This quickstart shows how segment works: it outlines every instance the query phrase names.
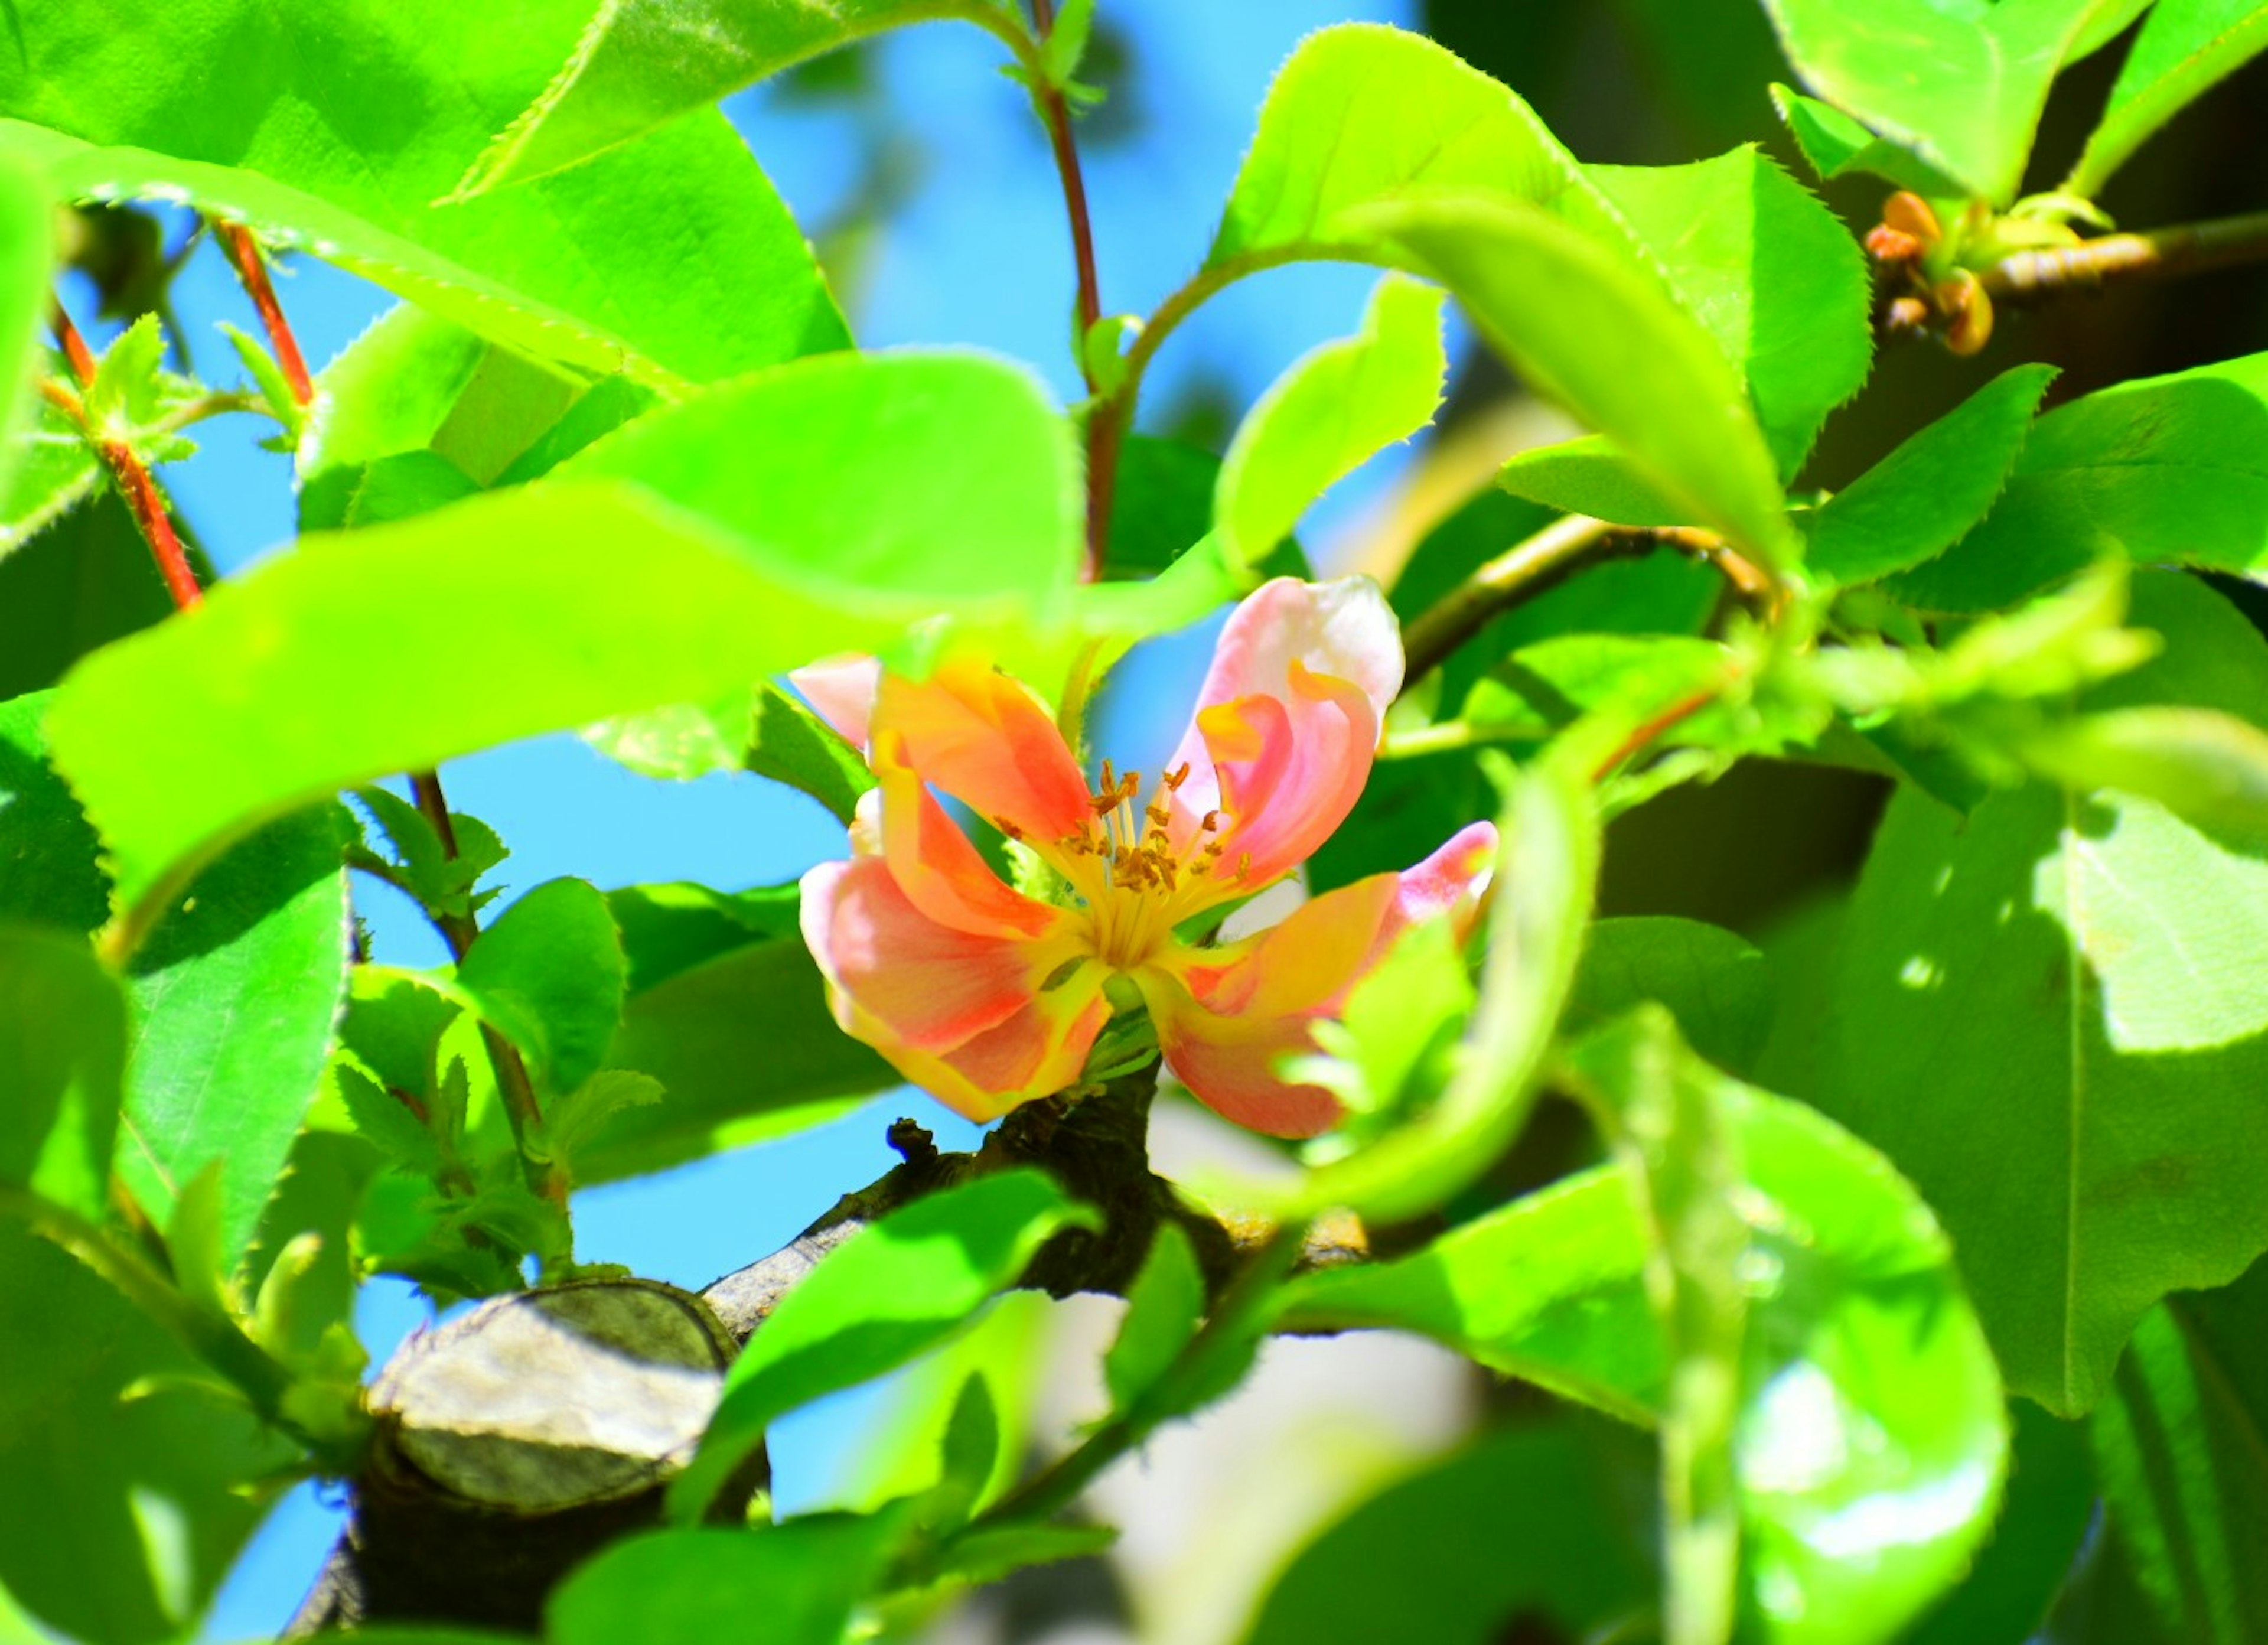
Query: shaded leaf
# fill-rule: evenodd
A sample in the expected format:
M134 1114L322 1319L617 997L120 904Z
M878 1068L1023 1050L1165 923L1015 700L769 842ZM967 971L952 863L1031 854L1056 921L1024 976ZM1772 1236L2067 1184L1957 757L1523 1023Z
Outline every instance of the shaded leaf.
M51 926L77 936L90 933L103 922L108 901L108 882L97 862L99 843L71 793L47 759L42 722L54 694L42 691L0 701L0 918Z
M1697 921L1663 916L1598 919L1591 926L1565 1012L1565 1027L1573 1031L1601 1024L1643 1002L1659 1002L1675 1017L1683 1037L1700 1056L1735 1075L1751 1075L1771 1027L1775 996L1771 976L1762 954L1734 933Z
M126 1037L126 1006L114 980L97 962L82 938L7 922L0 924L0 1185L28 1190L95 1221L107 1214L110 1162L121 1100Z
M632 1638L655 1645L710 1645L725 1637L755 1645L838 1645L856 1604L878 1577L897 1530L891 1517L827 1516L747 1530L679 1530L652 1532L616 1543L572 1572L546 1603L546 1638L556 1645L615 1645Z
M1205 1305L1205 1284L1187 1236L1177 1223L1167 1219L1159 1223L1150 1250L1128 1294L1128 1309L1104 1361L1104 1378L1114 1411L1123 1412L1156 1383L1197 1331Z

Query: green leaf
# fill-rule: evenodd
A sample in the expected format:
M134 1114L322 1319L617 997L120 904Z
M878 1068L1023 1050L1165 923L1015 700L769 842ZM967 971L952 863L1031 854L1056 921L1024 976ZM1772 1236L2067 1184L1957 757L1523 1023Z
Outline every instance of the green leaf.
M288 445L295 449L300 443L307 418L306 408L301 406L280 365L268 347L232 324L222 321L217 323L259 391L263 406L278 424Z
M1051 1180L1035 1171L1018 1169L992 1175L916 1201L850 1236L789 1294L747 1346L727 1375L724 1396L695 1460L668 1487L668 1509L680 1521L699 1515L728 1476L754 1451L773 1419L816 1398L893 1369L957 1332L985 1301L1016 1278L1049 1237L1062 1228L1100 1226L1093 1213L1066 1199Z
M858 800L877 780L861 755L786 691L766 682L728 694L711 705L684 704L611 720L585 730L585 739L601 753L645 777L684 781L718 771L746 770L809 793L847 825L854 817Z
M724 950L630 996L607 1065L651 1074L666 1088L662 1103L622 1113L602 1128L577 1158L578 1180L589 1182L651 1171L837 1118L858 1099L902 1082L879 1055L835 1025L821 981L799 934Z
M2031 770L2070 789L2112 788L2160 803L2176 816L2205 830L2260 834L2268 830L2268 734L2251 723L2217 710L2181 707L2137 707L2085 716L2025 741L2020 753Z
M2268 1631L2268 1576L2250 1553L2268 1538L2268 1368L2261 1327L2268 1296L2268 1272L2257 1269L2227 1289L2169 1299L2144 1317L2107 1396L2089 1425L2097 1474L2109 1510L2110 1529L2165 1638L2238 1645Z
M39 1348L13 1354L0 1385L0 1581L17 1602L49 1627L92 1645L158 1645L188 1632L262 1514L257 1497L238 1488L296 1458L242 1407L191 1384L210 1376L158 1326L80 1264L9 1218L0 1216L0 1340Z
M571 48L591 9L580 0L534 0L505 11L431 0L346 0L327 7L318 36L256 0L182 0L91 15L66 6L25 11L0 77L0 146L30 165L57 199L162 198L249 225L270 244L305 249L498 341L598 375L620 370L667 393L847 341L799 230L720 114L710 113L656 133L578 173L477 202L440 204L475 154L538 93Z
M1771 977L1763 955L1730 931L1692 920L1661 916L1600 919L1591 926L1566 1009L1565 1026L1571 1032L1597 1026L1643 1002L1657 1002L1671 1012L1686 1043L1703 1058L1734 1074L1750 1075L1771 1029L1775 998Z
M1160 1221L1148 1254L1128 1294L1128 1309L1104 1361L1104 1376L1113 1410L1123 1413L1157 1383L1197 1332L1205 1305L1205 1286L1189 1241L1178 1222Z
M1509 459L1498 474L1497 485L1511 494L1561 512L1587 515L1617 524L1644 527L1675 527L1683 522L1681 510L1634 473L1613 441L1596 434L1531 448Z
M0 160L0 498L14 498L14 472L23 455L17 439L33 403L32 385L48 358L40 338L48 305L55 238L50 199L34 177L20 165ZM11 545L5 535L0 533L0 554ZM0 527L11 523L14 509L0 519Z
M1018 1523L1012 1523L954 1538L938 1560L935 1574L938 1580L990 1585L1030 1566L1096 1556L1107 1552L1117 1540L1118 1531L1109 1526Z
M1785 514L1775 461L1754 417L1742 382L1714 338L1635 260L1530 205L1475 195L1373 207L1353 215L1366 232L1391 247L1392 261L1447 284L1482 332L1532 387L1617 444L1636 473L1695 522L1711 527L1776 565L1793 564L1798 548Z
M2105 554L2120 553L2139 563L2178 563L2252 576L2268 565L2268 354L2256 354L2168 376L2131 380L2065 404L2039 419L1996 506L1952 551L1890 586L1897 598L1924 609L1966 611L2000 608Z
M1896 450L1809 516L1807 564L1821 576L1845 585L1867 582L1919 564L1952 547L1992 508L2022 452L2039 401L2057 373L2056 367L2033 365L2006 371L1948 413L1907 438Z
M598 8L551 83L479 156L453 196L461 200L578 165L808 58L881 31L937 18L965 18L1012 42L1023 33L1020 23L996 0L846 0L821 8L769 0L738 4L721 0L612 0Z
M2268 7L2255 0L2156 0L2114 83L2102 119L2062 189L2092 199L2133 151L2186 107L2268 46Z
M92 1221L107 1214L110 1162L121 1100L126 1035L126 1007L114 980L96 961L82 939L10 922L0 927L0 1186L26 1188Z
M102 483L91 457L75 473L65 472L52 501L59 514L40 516L32 535L11 551L0 542L0 695L11 696L54 686L77 659L111 641L160 622L176 609L130 512L114 489ZM47 468L43 454L18 470L18 482L30 483ZM210 565L192 544L188 557L202 584L210 586ZM85 454L85 445L74 435L64 451Z
M1383 959L1354 983L1334 1019L1320 1020L1312 1026L1316 1052L1287 1059L1285 1076L1323 1088L1337 1095L1348 1112L1337 1141L1355 1147L1389 1130L1439 1095L1449 1077L1473 1008L1476 993L1458 936L1446 921L1420 926L1397 940Z
M1310 1645L1323 1641L1423 1640L1429 1645L1482 1645L1507 1637L1506 1620L1515 1618L1568 1637L1599 1637L1651 1603L1656 1579L1633 1505L1617 1494L1619 1480L1602 1463L1605 1446L1618 1437L1557 1422L1498 1430L1454 1455L1399 1478L1336 1521L1300 1551L1263 1599L1245 1645Z
M1804 159L1822 182L1856 173L1878 175L1930 198L1957 195L1962 190L1908 149L1881 138L1838 109L1774 83L1770 89L1774 106Z
M912 351L821 357L765 373L642 418L560 466L558 480L625 479L740 534L783 567L823 569L827 586L887 595L909 622L997 596L1004 623L1048 608L1073 584L1080 560L1084 497L1079 455L1068 425L1028 370L969 351ZM821 645L806 648L798 662L832 648Z
M1518 96L1430 40L1386 26L1349 23L1322 29L1303 41L1278 71L1261 109L1256 135L1239 172L1205 267L1222 269L1311 256L1374 257L1376 232L1363 218L1366 209L1418 194L1476 191L1556 210L1618 246L1629 246L1628 232L1572 159Z
M1821 1051L1820 1105L1886 1152L1928 1197L1962 1252L1965 1274L2012 1387L2067 1416L2095 1404L2134 1323L2169 1290L2226 1284L2268 1245L2268 1211L2256 1188L2268 1169L2268 1143L2249 1119L2249 1094L2268 1077L2268 1029L2254 957L2268 940L2268 845L2261 834L2200 831L2146 799L2034 786L1985 800L1965 822L1914 794L1894 800L1855 895L1835 970L1837 1008ZM2179 573L2137 577L2133 620L2166 635L2165 658L2088 695L2088 706L2205 704L2268 721L2268 645L2217 595Z
M125 1109L116 1168L144 1208L162 1224L189 1180L215 1162L221 1170L220 1246L227 1269L241 1259L316 1088L344 991L349 961L342 815L334 805L278 820L212 862L167 909L130 963L126 990L134 1009Z
M167 343L155 313L143 314L115 338L105 350L83 402L90 422L99 432L126 439L152 417L158 408L161 392L159 378Z
M2131 21L2132 0L2020 0L1985 8L1939 0L1764 0L1787 58L1811 91L1941 171L1968 194L2006 207L2017 193L2051 83L2059 70L2103 38L2096 31L2113 12Z
M1583 1038L1567 1054L1567 1074L1605 1132L1646 1228L1645 1285L1666 1350L1669 1373L1660 1421L1667 1574L1663 1634L1671 1645L1709 1645L1729 1639L1738 1601L1744 1507L1736 1459L1749 1297L1742 1271L1750 1236L1734 1199L1747 1175L1737 1132L1718 1088L1723 1079L1685 1052L1666 1011L1643 1005L1626 1017ZM1790 1434L1790 1472L1808 1462L1814 1481L1822 1459L1816 1436ZM1836 1398L1831 1386L1804 1391L1811 1409Z
M619 888L607 893L609 911L620 933L629 965L629 987L638 994L697 964L764 938L796 935L800 896L795 883L727 893L692 882L678 882Z
M558 483L472 500L411 521L306 542L213 592L192 622L161 625L82 666L49 716L52 741L110 848L129 926L145 917L144 903L235 834L296 804L394 771L424 769L482 747L672 702L695 701L829 652L886 647L914 620L958 611L1027 625L1077 563L1073 468L1066 434L1023 374L974 358L906 354L785 374L682 408L720 439L673 439L686 425L650 417L605 446L641 482ZM755 487L732 504L756 535L744 539L673 504L701 503L721 463ZM770 432L799 467L768 472L783 453L733 455L733 439ZM464 612L482 613L479 645L463 644ZM998 461L968 464L962 439L976 439ZM145 712L158 699L173 710L159 737ZM792 408L814 417L799 431L781 424ZM773 478L766 509L751 500Z
M1551 1029L1573 975L1597 869L1597 825L1587 787L1549 763L1538 763L1511 779L1499 822L1501 860L1521 867L1499 884L1489 927L1489 960L1480 980L1478 1005L1456 1073L1431 1108L1355 1154L1315 1169L1289 1193L1306 1213L1341 1206L1382 1222L1402 1220L1437 1207L1487 1169L1526 1121Z
M572 1092L598 1070L621 1020L627 970L622 943L602 894L585 881L564 877L539 885L520 896L475 941L457 970L456 982L479 1002L483 1015L527 1055L540 1090L552 1094Z
M1293 529L1311 502L1379 451L1428 425L1439 404L1448 365L1441 337L1441 292L1403 277L1389 274L1374 289L1359 336L1321 345L1293 364L1247 414L1221 465L1213 516L1230 563L1247 567L1259 564Z
M1639 1278L1646 1246L1621 1171L1611 1168L1587 1171L1527 1195L1442 1236L1416 1253L1389 1261L1322 1271L1296 1278L1285 1288L1282 1327L1304 1330L1391 1329L1413 1331L1443 1343L1485 1366L1631 1422L1652 1426L1666 1397L1667 1358Z
M107 881L97 862L99 841L67 786L48 761L42 722L54 694L39 692L0 702L0 918L50 925L77 936L90 933L102 923L108 901Z
M839 1645L855 1607L879 1577L898 1530L894 1516L826 1516L747 1530L687 1529L651 1532L616 1543L574 1571L547 1601L545 1638L554 1645L617 1645L632 1639L655 1645L711 1645L725 1638L755 1645Z
M1642 721L1667 704L1726 678L1734 663L1727 648L1714 642L1677 635L1576 634L1557 636L1513 651L1475 683L1466 699L1462 719L1472 735L1480 739L1541 741L1601 709L1631 711ZM1704 714L1680 729L1698 735L1712 716Z
M1679 166L1590 166L1587 172L1667 271L1672 287L1744 378L1758 420L1784 477L1799 468L1828 412L1853 395L1868 375L1872 358L1870 277L1858 247L1834 214L1753 145L1713 159Z
M20 409L0 442L0 562L20 553L33 539L96 491L103 478L100 461L77 423L51 401L27 394L16 406ZM60 357L35 350L26 374L63 370ZM20 672L19 664L0 680ZM0 565L0 576L14 575Z
M2048 1415L2029 1401L2013 1405L2014 1435L2006 1497L1992 1535L1971 1571L1910 1635L1905 1645L1973 1645L1981 1641L2029 1641L2040 1634L2051 1607L2073 1570L2097 1508L2098 1491L2087 1457L2086 1429Z

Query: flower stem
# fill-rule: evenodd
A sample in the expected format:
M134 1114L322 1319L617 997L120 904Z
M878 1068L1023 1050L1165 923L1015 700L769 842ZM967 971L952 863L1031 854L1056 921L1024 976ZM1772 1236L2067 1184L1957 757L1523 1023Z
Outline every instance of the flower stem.
M219 223L219 236L260 318L281 369L297 402L304 408L314 398L312 380L302 353L275 292L258 244L248 229L240 224Z
M93 425L82 398L59 385L48 385L47 398L73 417L102 462L136 523L177 609L187 610L198 604L203 596L155 478L129 442L112 437ZM53 322L65 355L83 388L92 385L98 368L92 354L60 302L55 307Z

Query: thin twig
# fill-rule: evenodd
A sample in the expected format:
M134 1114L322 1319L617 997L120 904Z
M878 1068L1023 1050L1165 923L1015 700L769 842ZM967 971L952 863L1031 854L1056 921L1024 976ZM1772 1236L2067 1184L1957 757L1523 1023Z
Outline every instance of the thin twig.
M314 391L304 357L276 297L258 245L249 230L240 224L219 223L220 237L263 326L280 367L297 402L304 408L312 402Z
M1479 632L1492 618L1515 602L1540 578L1610 535L1616 528L1606 521L1582 515L1568 514L1481 566L1438 602L1413 621L1405 631L1405 682L1415 682L1445 661L1455 650Z
M2113 281L2169 277L2268 261L2268 211L2140 232L2102 235L2067 247L2038 249L2015 254L1978 272L1979 282L1995 303L2031 304L2073 290L2096 290Z
M110 475L148 547L177 609L187 610L199 604L203 595L153 476L129 443L95 427L83 399L51 384L45 388L48 401L72 416ZM52 320L64 353L83 388L91 387L99 367L65 309L57 302Z

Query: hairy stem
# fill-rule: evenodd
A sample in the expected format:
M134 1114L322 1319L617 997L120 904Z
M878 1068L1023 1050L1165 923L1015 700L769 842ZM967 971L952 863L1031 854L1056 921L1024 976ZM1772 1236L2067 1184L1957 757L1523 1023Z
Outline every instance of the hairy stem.
M303 355L276 297L258 245L248 229L240 224L217 224L221 240L246 291L254 304L284 377L298 403L304 408L313 400L313 387Z
M177 609L186 610L198 604L203 596L154 476L129 443L95 427L82 399L56 385L48 385L46 396L75 420L107 469L136 521ZM54 324L65 355L82 387L92 386L98 368L92 354L59 302L54 310Z

